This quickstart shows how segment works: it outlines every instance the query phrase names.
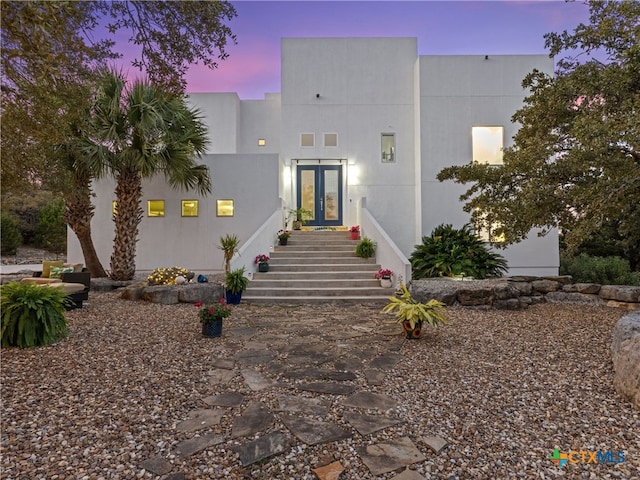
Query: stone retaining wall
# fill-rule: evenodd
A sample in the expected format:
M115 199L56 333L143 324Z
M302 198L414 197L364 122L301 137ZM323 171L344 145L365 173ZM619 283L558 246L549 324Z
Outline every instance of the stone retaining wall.
M541 303L577 303L621 307L633 310L640 310L640 286L626 286L579 283L573 284L570 276L539 277L516 276L496 279L460 281L445 279L425 279L412 281L410 290L414 298L425 302L434 297L448 305L457 304L470 307L518 310L525 308L532 304Z
M636 407L640 408L640 311L629 313L618 321L615 328L612 343L611 350L615 373L614 380L614 387L623 397L635 404Z

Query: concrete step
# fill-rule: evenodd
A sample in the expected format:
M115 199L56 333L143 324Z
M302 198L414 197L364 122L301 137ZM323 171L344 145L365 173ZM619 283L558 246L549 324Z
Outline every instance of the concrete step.
M318 250L297 248L284 251L278 249L270 254L271 259L303 257L332 257L330 258L344 257L348 258L355 257L353 250L324 250L326 249Z
M258 280L254 275L254 279L250 283L249 287L252 291L255 288L275 289L292 288L309 288L318 289L329 288L333 289L356 288L366 288L364 287L375 288L380 287L379 281L371 277L364 279L343 278L333 279L320 279L316 278L302 279L296 278L280 279L260 277Z
M355 251L356 245L346 244L344 242L326 243L304 243L296 242L294 243L290 243L286 246L276 246L274 253L280 253L285 254L290 251L310 251L346 251L352 253Z
M288 263L282 262L283 263L270 262L270 269L267 275L272 273L297 272L345 272L357 270L358 271L368 271L373 273L377 272L380 267L377 264L360 262L356 263L344 263L340 262L330 263L304 263L306 264L292 262Z
M386 295L391 296L394 292L394 288L383 288L379 286L373 287L356 287L334 288L327 287L321 288L314 287L312 288L294 287L272 288L255 287L250 284L246 291L246 295L254 297L263 296L275 296L288 297L295 296L314 297L321 296L325 297L342 296L357 296L361 297Z
M270 260L269 264L274 266L295 264L304 265L314 264L319 265L360 265L375 264L374 258L366 259L354 256L335 257L319 256L301 256L276 257Z
M374 279L374 274L377 270L372 269L366 270L350 270L342 272L338 272L332 269L327 271L282 271L277 267L271 266L269 272L265 273L254 273L253 280L282 280L301 281L317 279L318 280L339 280L343 279L364 280Z
M314 297L300 296L252 296L247 293L242 295L242 302L257 304L303 305L318 304L357 305L380 306L380 309L387 304L390 295L370 296L365 297L356 295L334 296L318 296Z

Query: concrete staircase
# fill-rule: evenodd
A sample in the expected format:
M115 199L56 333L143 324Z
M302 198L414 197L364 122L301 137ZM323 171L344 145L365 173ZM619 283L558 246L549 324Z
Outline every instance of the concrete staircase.
M266 273L255 273L242 299L250 303L281 304L339 303L346 304L370 304L385 305L394 292L394 288L381 288L374 275L380 267L373 259L363 259L355 255L354 251L358 241L350 240L350 233L346 231L293 231L286 246L278 246L270 255L270 270Z

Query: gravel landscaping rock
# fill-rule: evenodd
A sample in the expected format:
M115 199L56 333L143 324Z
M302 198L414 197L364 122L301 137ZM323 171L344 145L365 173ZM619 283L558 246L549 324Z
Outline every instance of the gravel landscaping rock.
M224 322L222 338L203 338L195 307L189 304L165 305L119 299L119 292L93 292L86 307L68 312L69 338L56 344L35 349L2 348L0 352L2 392L0 468L4 479L274 479L317 480L316 470L332 463L342 480L388 480L404 474L431 479L640 479L640 411L614 391L610 349L614 324L626 312L602 306L543 304L516 311L449 308L450 322L438 329L426 328L420 341L403 341L393 318L367 306L268 306L240 304ZM290 431L282 418L295 410L301 417L351 432L349 437L316 445L305 444ZM550 460L553 450L624 451L624 463L558 465ZM262 423L260 432L232 439L234 425L256 401L273 415L273 421ZM350 371L356 378L315 384L285 372L304 369L323 372ZM352 392L364 392L391 399L384 411L344 405ZM225 412L194 432L197 423L181 424L217 402L215 398L243 399L214 407ZM363 435L349 422L382 414L399 422ZM380 385L369 383L366 374L377 357L395 362ZM250 344L272 354L250 368L239 361ZM273 383L258 390L251 388L257 374ZM376 476L369 467L388 454L393 458L390 466L375 466ZM388 335L390 326L397 329L397 335ZM436 446L425 440L438 437Z

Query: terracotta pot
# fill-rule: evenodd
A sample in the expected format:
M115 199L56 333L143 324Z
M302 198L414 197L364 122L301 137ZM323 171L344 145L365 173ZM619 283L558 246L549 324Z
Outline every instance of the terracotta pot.
M411 323L408 321L404 321L403 323L405 338L410 339L419 339L421 335L422 322L418 322L415 327L416 328L411 328Z
M352 232L354 231L350 232L351 238L351 240L358 240L359 238L359 232Z

